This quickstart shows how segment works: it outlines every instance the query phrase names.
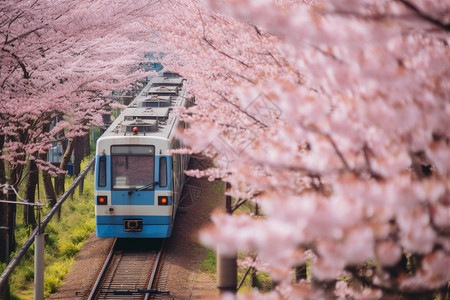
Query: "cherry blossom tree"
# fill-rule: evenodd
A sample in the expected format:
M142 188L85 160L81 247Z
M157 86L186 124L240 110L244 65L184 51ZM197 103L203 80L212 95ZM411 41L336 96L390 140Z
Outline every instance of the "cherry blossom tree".
M90 124L97 125L101 123L101 115L96 113L105 106L105 101L101 99L114 88L125 87L138 77L129 74L132 66L143 59L145 52L149 45L148 31L142 23L149 16L148 1L138 1L132 9L124 10L125 4L122 0L111 3L104 1L89 2L63 1L57 5L50 1L20 1L3 1L2 6L2 52L1 81L2 87L1 104L3 136L8 137L3 149L3 159L23 164L26 155L45 150L58 133L63 138L72 138L89 129ZM43 124L48 124L56 115L63 119L47 133L37 129ZM31 135L25 138L19 136L21 131ZM140 18L136 18L137 12L144 7ZM39 161L40 165L44 166L45 162Z
M236 205L250 200L261 208L263 216L214 214L211 226L201 232L201 242L230 254L240 251L257 255L241 262L269 273L276 286L265 298L344 298L428 297L439 295L441 299L448 297L450 273L450 34L450 2L437 0L381 1L293 1L230 0L201 2L180 0L160 4L166 9L150 23L158 32L158 51L166 53L164 65L188 78L190 92L195 96L197 105L181 113L192 126L179 134L191 148L185 152L203 152L215 159L216 168L204 171L190 170L189 175L223 179L233 187L227 192L236 198ZM293 270L308 261L310 273L307 279L295 278ZM260 299L263 295L256 293L241 297Z
M24 167L31 158L42 171L51 171L44 154L55 140L71 140L84 134L90 126L100 124L108 91L126 86L143 74L132 74L129 69L148 52L164 53L164 66L189 78L189 90L196 98L196 106L180 113L192 126L180 134L193 152L203 152L215 159L216 168L205 171L191 171L190 175L220 178L231 184L237 207L246 200L259 205L263 216L214 214L212 226L201 232L202 243L232 253L242 251L257 255L241 262L268 273L276 284L273 292L266 294L266 298L371 298L395 296L411 297L439 294L443 298L447 296L450 265L449 118L450 113L449 22L450 4L443 0L285 1L232 0L200 2L196 1L107 1L8 1L0 2L1 53L0 78L2 89L0 101L0 182L16 186L25 176ZM307 261L311 267L308 279L294 278L292 270ZM4 222L8 214L6 206L0 207L0 221ZM56 117L62 120L52 128L48 125ZM261 294L243 296L260 299Z
M35 172L40 169L52 189L49 175L55 176L59 170L45 160L47 151L56 142L68 142L70 149L74 139L89 132L90 126L102 124L102 115L110 101L105 99L112 90L129 87L129 84L146 76L143 72L135 72L137 63L143 60L145 54L151 47L151 29L146 24L156 10L152 1L139 0L130 5L129 1L75 1L71 0L51 1L8 0L0 2L0 83L1 87L0 100L0 184L4 187L5 182L19 191L19 184L28 176L29 182L36 183ZM6 261L15 244L14 237L15 205L0 204L0 225L9 228L8 234L1 234L0 261ZM15 200L15 194L10 188L5 196L3 188L0 191L0 199ZM34 189L27 189L27 199L34 200ZM60 120L57 124L50 125L56 119ZM31 161L30 169L25 167Z

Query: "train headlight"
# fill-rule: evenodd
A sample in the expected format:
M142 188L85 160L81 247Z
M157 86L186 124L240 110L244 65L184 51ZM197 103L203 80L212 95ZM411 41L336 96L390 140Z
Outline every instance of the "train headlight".
M97 196L97 205L107 205L107 197L105 196Z
M167 205L169 204L169 200L167 196L158 196L158 205Z

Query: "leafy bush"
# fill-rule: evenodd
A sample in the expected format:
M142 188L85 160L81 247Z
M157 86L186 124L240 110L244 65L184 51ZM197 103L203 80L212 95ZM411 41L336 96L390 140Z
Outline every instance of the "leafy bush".
M45 279L44 286L44 296L47 297L52 293L56 292L57 288L61 283L61 281L59 278L51 276L47 276Z
M65 260L60 262L56 262L51 265L46 269L45 274L44 291L45 297L48 297L50 293L54 293L62 282L66 274L68 273L73 262L69 260Z
M80 224L75 228L74 229L72 234L71 235L70 239L73 244L78 244L82 242L88 238L95 228L95 225L92 221L91 224L84 223Z
M60 247L60 251L63 256L70 259L71 258L76 255L81 248L81 245L79 244L74 244L71 242L66 241L62 241Z

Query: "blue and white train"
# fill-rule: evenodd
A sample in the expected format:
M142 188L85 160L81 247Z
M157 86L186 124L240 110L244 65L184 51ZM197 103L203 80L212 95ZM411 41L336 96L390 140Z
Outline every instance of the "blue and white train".
M120 115L97 141L96 150L95 185L95 213L97 237L106 238L165 238L170 237L185 176L184 171L187 167L189 157L185 155L168 153L170 150L180 148L180 143L175 136L175 128L185 125L174 114L173 107L187 107L191 104L190 100L185 98L183 86L185 79L175 73L165 72L160 76L152 78L139 94Z

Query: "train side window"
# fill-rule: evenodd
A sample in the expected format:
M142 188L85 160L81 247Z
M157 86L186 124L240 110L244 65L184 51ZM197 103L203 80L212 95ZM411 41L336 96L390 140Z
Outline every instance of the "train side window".
M99 163L98 182L98 186L101 187L106 187L106 158L107 157L103 156L99 158Z
M160 157L159 166L159 186L162 187L166 187L167 185L167 158L165 157Z

